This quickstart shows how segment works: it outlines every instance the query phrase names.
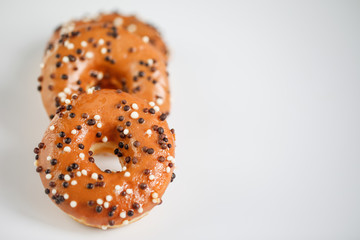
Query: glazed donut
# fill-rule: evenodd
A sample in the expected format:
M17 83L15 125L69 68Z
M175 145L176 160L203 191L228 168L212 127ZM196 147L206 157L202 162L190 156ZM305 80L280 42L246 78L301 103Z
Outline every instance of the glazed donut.
M65 108L60 108L47 129L42 140L34 150L36 170L39 174L45 188L45 192L62 210L81 223L91 226L105 229L125 225L140 218L154 207L162 202L161 198L168 185L174 177L174 144L175 138L174 131L169 129L165 119L166 115L156 111L143 100L119 90L105 89L88 94L81 94ZM123 168L121 172L101 171L94 162L94 154L109 151L117 155Z
M55 33L53 43L49 45L41 65L42 69L39 79L40 84L39 88L45 108L50 117L53 117L58 107L69 102L72 95L94 90L94 88L119 89L137 96L155 104L165 113L169 113L170 107L170 96L166 66L166 60L163 53L149 43L149 39L130 32L121 25L117 26L115 15L103 15L104 21L86 23L83 21L66 28L68 32L60 30ZM122 18L126 22L137 21L134 17ZM109 23L105 20L108 18L115 20ZM146 29L144 24L140 29Z

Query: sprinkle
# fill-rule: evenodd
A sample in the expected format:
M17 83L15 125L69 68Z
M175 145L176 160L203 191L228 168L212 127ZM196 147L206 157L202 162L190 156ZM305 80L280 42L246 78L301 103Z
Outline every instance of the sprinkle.
M144 41L142 42L148 43L150 39L149 38L148 36L143 36L142 40Z
M125 172L124 176L126 177L130 177L130 172Z
M99 200L98 198L96 202L98 203L96 204L102 205L103 204L103 200L99 198Z
M71 150L72 149L68 146L64 147L64 149L65 152L70 152Z
M40 68L44 68L44 63L40 63Z
M64 63L68 63L69 61L69 60L68 56L64 56L62 59L62 60Z
M154 108L155 112L157 112L161 109L157 106L152 107Z
M74 128L71 132L71 134L76 134L77 132Z
M158 98L156 101L157 105L162 105L163 103L163 99L162 98Z
M149 105L152 107L156 106L155 105L155 103L153 102L149 102Z
M47 156L47 160L50 161L52 159L51 156Z
M97 180L98 178L98 174L97 173L93 173L91 176L91 178Z
M154 60L152 59L148 59L147 61L148 65L152 65L154 62Z
M64 88L63 92L67 94L71 94L71 92L70 88Z
M70 196L66 193L63 195L64 199L68 199L69 197Z
M111 195L107 195L106 197L106 201L110 202L113 198Z
M102 74L104 73L100 72L97 74L97 79L100 80L102 80L104 75Z
M122 171L126 171L127 169L127 167L125 165L122 169Z
M71 201L70 204L71 207L74 208L77 206L77 202L75 201Z
M133 103L132 106L133 109L138 110L139 108L137 104L135 103Z
M57 190L56 192L56 189L53 189L52 192L52 194L56 194Z
M146 134L151 135L152 133L151 129L148 129L146 132Z
M128 128L127 130L126 128L123 132L123 134L127 135L129 132Z
M67 47L69 50L74 49L74 44L72 43L68 43L66 47Z
M87 176L87 172L84 168L82 171L81 169L81 173L86 176Z
M99 128L103 127L102 126L102 123L98 123L97 126Z
M118 17L114 19L113 23L115 27L118 27L122 25L123 23L123 19L119 17Z
M100 120L101 117L99 115L95 115L94 118L96 120Z
M71 178L67 173L64 177L65 182L66 181L70 181L71 179Z
M76 175L79 177L82 175L80 171L77 171Z
M87 42L86 41L82 41L81 44L82 47L86 47L87 46Z
M122 212L121 212L119 216L122 218L125 218L126 216L126 212L124 211Z
M132 189L128 189L127 188L126 193L131 194L133 193L133 190Z
M102 142L106 143L108 140L108 138L106 136L102 138Z
M77 181L76 180L72 180L74 181L71 181L71 185L77 185Z
M125 225L129 224L129 221L128 220L124 220L122 224Z
M107 50L104 46L102 49L101 47L101 52L102 54L106 54L107 52Z
M50 178L51 180L52 176L51 174L47 174L46 173L45 178L49 180Z
M167 160L172 161L175 159L171 156L169 156L168 155Z
M87 94L93 94L93 88L89 88L87 91Z
M158 198L158 193L154 192L153 194L152 192L152 198Z
M98 43L99 45L103 45L105 41L103 40L105 39L100 38L102 39L99 39Z
M37 167L38 165L38 161L36 159L34 162L34 166Z
M134 119L136 119L140 116L139 115L138 113L134 111L134 112L131 113L130 117Z
M104 225L100 227L103 229L101 230L107 230L108 227Z
M85 154L84 153L80 153L79 156L83 161L85 157Z
M65 99L65 104L70 104L71 102L71 100L67 99Z
M122 188L118 185L116 185L115 188L116 190L120 190Z
M141 206L138 210L139 213L142 213L143 212L143 208Z
M128 31L131 32L135 32L137 28L138 27L134 24L130 24L127 28Z
M154 203L157 203L158 201L158 199L152 199L153 204Z
M52 125L52 127L51 125L49 129L52 131L56 128Z
M170 167L167 167L166 170L167 173L171 172L170 171Z
M155 176L154 175L150 175L149 178L149 180L154 180L155 178Z
M104 204L104 208L109 208L109 202L105 202Z
M87 52L85 55L86 58L90 59L94 57L94 54L91 52Z

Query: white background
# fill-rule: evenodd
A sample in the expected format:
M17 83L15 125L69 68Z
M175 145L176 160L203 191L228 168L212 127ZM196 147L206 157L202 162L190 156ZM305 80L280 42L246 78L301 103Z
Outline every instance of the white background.
M0 7L0 188L0 239L118 239L334 239L360 239L360 14L360 1L354 1L263 1L148 1L66 1L0 1ZM43 188L33 165L33 149L49 123L36 88L42 54L53 29L61 23L82 14L117 9L125 13L134 13L158 26L171 49L170 70L173 104L170 123L177 131L177 177L167 190L163 203L142 220L125 228L106 231L86 227L72 220L57 208L43 192Z

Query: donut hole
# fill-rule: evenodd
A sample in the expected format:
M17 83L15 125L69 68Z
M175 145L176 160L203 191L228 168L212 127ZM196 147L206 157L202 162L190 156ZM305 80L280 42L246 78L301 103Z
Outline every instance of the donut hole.
M101 88L102 89L120 89L123 91L128 92L129 90L128 86L126 85L127 81L124 75L116 71L114 71L110 69L102 68L100 67L98 70L92 69L84 71L85 72L89 72L92 77L93 75L93 80L88 87L92 86L96 86ZM100 81L97 77L100 72L102 77Z
M97 166L101 171L105 172L105 170L110 170L113 172L121 172L124 164L124 159L118 157L113 153L115 148L116 148L116 144L114 143L109 142L107 143L96 143L91 146L90 150L94 153L92 157L93 157Z

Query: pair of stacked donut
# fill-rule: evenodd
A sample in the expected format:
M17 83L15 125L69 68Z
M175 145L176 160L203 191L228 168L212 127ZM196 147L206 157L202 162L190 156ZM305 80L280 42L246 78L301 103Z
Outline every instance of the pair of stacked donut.
M174 179L174 130L169 128L166 121L170 108L168 77L166 69L168 55L166 46L155 28L132 17L123 16L117 13L101 14L95 18L69 22L59 27L51 38L46 50L39 79L41 94L46 111L52 120L42 140L34 150L36 155L35 166L45 188L45 193L64 211L76 220L87 225L104 229L125 225L138 219L162 202L161 198L168 185ZM122 171L100 170L94 162L94 155L102 152L111 152L117 156L122 166Z

